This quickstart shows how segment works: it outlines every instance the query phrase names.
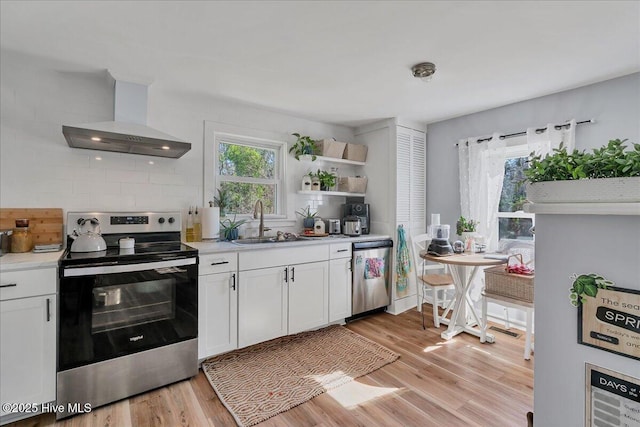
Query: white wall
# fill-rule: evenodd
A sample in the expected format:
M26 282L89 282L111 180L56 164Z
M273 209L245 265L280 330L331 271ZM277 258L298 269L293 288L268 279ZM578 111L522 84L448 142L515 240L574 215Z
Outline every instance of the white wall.
M633 142L640 143L640 72L630 75L583 87L464 116L445 121L429 124L427 135L427 212L440 212L442 224L454 224L460 213L458 167L458 157L455 145L459 139L475 136L491 134L496 131L504 133L513 133L522 131L529 127L544 126L548 123L562 123L573 118L580 120L596 119L597 123L578 126L576 132L576 149L589 149L605 145L610 139L627 138Z
M205 120L266 131L280 135L283 140L293 143L292 132L299 132L315 138L334 138L349 142L353 140L353 129L321 123L232 101L214 99L199 93L178 93L164 90L159 83L152 84L149 91L149 125L191 143L193 149L180 159L173 159L73 149L68 146L61 132L61 125L113 120L113 89L104 70L71 72L72 65L48 62L13 51L1 50L0 54L1 96L0 160L0 207L59 207L65 210L154 210L181 209L210 200L213 194L203 194L203 133ZM337 216L342 198L329 199L300 197L296 195L301 177L308 167L288 156L289 176L289 216L309 203L319 207L321 215L328 217Z

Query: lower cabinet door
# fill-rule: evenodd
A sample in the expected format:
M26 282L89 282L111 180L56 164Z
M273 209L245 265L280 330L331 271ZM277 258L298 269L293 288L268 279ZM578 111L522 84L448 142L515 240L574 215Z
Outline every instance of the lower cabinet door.
M306 330L320 327L328 324L328 316L329 298L328 291L329 277L328 261L291 265L288 283L289 306L288 333L292 334Z
M198 305L198 358L202 359L237 348L237 298L238 280L236 272L226 272L199 276Z
M239 300L238 333L239 347L243 347L282 336L287 334L287 291L284 280L287 267L283 266L244 271L239 272Z
M347 318L351 316L352 287L351 258L344 258L331 260L329 268L330 272L329 281L329 323Z
M56 397L56 294L0 301L0 403L34 403L39 404L54 401ZM14 418L15 413L6 413L3 408L0 414L5 419Z

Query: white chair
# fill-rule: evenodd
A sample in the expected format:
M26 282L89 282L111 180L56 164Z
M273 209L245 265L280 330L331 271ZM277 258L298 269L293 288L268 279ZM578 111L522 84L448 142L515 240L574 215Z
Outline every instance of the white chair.
M439 293L455 289L454 282L452 276L447 273L446 266L442 265L426 265L426 261L420 257L420 252L427 250L432 238L427 234L420 234L411 237L411 246L413 257L416 276L416 286L422 286L422 292L417 288L418 309L422 314L423 329L426 329L424 319L424 313L422 307L427 292L431 290L432 299L434 324L436 328L440 326L440 323L448 324L447 315L454 305L455 300L453 297L448 301L439 298ZM426 273L435 270L444 270L442 274ZM444 309L442 316L439 315L439 307L441 304Z

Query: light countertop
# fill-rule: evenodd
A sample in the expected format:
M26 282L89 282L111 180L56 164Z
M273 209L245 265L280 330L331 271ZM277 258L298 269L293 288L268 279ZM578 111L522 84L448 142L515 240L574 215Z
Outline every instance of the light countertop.
M57 267L59 258L62 256L63 250L58 251L42 253L24 252L26 253L9 253L0 257L0 272L21 270L36 269L51 267Z
M377 235L371 234L353 237L333 237L313 238L289 242L281 242L267 243L243 245L224 241L198 242L186 242L184 243L198 250L200 255L224 252L234 252L256 250L261 250L273 248L284 248L322 244L341 243L387 239L388 235ZM0 272L57 267L59 259L64 251L60 250L55 252L41 253L25 252L27 253L9 253L0 257Z
M387 239L391 237L384 235L380 235L371 234L362 236L348 237L344 236L338 237L329 236L320 238L306 238L302 240L282 242L251 244L246 245L233 243L224 241L198 242L185 242L185 244L199 250L199 254L207 254L225 252L234 252L256 250L261 250L273 248L285 248L323 244L342 243L376 240Z

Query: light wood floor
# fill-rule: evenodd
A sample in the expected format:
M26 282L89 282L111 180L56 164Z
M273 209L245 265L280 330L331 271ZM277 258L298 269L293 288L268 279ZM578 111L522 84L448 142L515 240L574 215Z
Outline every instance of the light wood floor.
M422 330L420 314L413 309L398 316L382 313L350 323L348 328L400 354L399 360L336 390L319 396L301 405L262 423L259 427L352 426L421 426L473 426L510 427L527 426L526 413L533 410L533 357L530 362L523 359L524 337L514 338L496 331L496 344L481 344L477 338L464 333L449 341L440 340L440 333L446 326L436 329L427 315L427 330ZM202 371L196 377L93 410L90 414L81 415L56 423L51 413L12 424L17 427L54 425L58 427L84 426L235 426L235 422L214 393ZM426 313L430 313L430 306L425 305Z

